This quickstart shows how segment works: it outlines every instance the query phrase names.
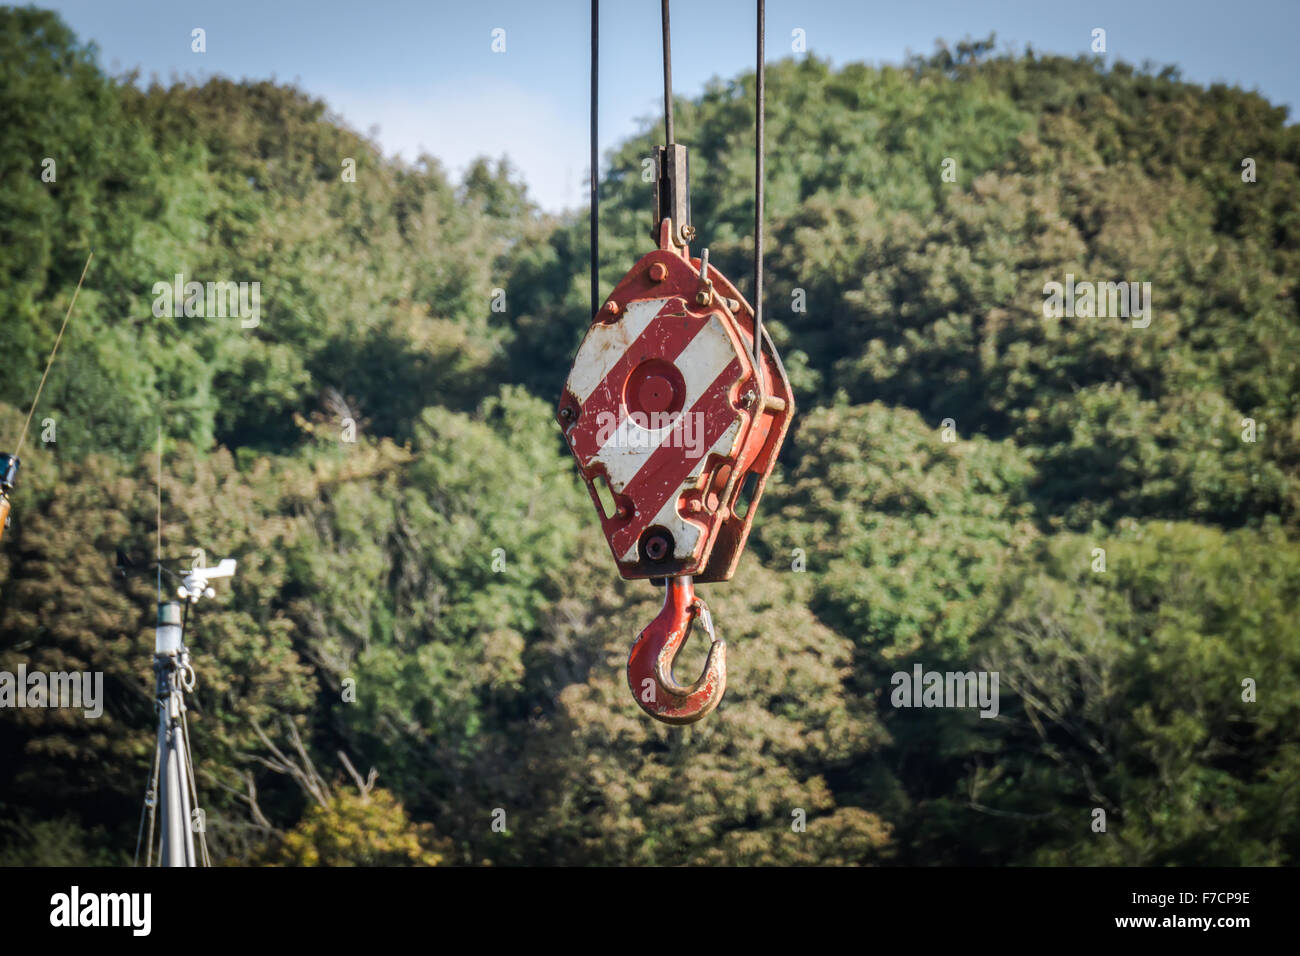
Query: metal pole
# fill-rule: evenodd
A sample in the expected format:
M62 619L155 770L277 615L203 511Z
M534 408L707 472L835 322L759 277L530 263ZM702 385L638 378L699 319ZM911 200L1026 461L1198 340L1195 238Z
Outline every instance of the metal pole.
M191 823L190 788L186 770L189 760L181 720L185 708L182 675L188 668L188 653L184 647L180 608L175 602L159 605L158 634L154 666L157 677L157 706L159 721L157 758L160 769L159 802L162 816L160 866L197 866Z
M162 847L159 863L164 866L195 866L195 851L191 827L191 811L186 766L185 742L179 723L180 709L184 706L180 689L174 689L162 699L160 736L165 749L161 755L161 779Z

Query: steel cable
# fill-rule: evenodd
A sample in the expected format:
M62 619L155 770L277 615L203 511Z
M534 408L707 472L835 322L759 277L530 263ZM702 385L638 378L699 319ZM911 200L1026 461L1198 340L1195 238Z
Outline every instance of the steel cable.
M670 0L661 0L662 17L663 59L666 146L671 146L675 141L672 88L670 24Z
M590 117L590 294L592 316L597 313L599 288L598 269L599 258L598 251L598 85L599 63L599 0L591 0Z
M755 168L756 187L754 282L755 295L754 310L755 317L753 351L755 374L761 385L762 366L763 276L763 256L764 236L763 232L765 161L765 0L757 0L756 102L756 145Z

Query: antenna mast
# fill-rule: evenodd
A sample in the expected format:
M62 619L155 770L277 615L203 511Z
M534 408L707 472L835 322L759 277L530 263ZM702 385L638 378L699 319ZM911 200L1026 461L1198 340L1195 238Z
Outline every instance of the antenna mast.
M183 637L189 608L201 598L216 596L209 580L235 575L235 559L224 559L214 568L193 568L186 575L176 593L186 603L183 614L180 603L173 601L159 602L154 662L158 724L156 751L151 784L144 803L149 814L149 849L146 865L152 865L155 806L161 807L159 861L160 866L187 866L210 865L205 836L204 814L198 803L186 713L185 694L194 692L196 678ZM199 852L197 857L194 836L198 833Z

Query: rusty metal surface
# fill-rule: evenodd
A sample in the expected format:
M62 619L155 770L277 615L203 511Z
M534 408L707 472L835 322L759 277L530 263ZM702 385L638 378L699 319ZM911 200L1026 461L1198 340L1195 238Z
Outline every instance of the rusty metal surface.
M664 606L658 615L640 634L632 648L627 667L628 683L640 707L657 720L678 725L695 722L714 710L720 702L726 690L726 643L716 638L707 607L696 594L691 577L676 577L667 582ZM687 640L692 626L698 619L711 643L702 675L690 685L679 684L672 670L675 658Z
M659 227L659 248L643 257L616 287L596 313L575 358L556 415L591 496L620 574L625 578L665 579L665 606L634 643L628 662L628 681L639 706L657 720L672 724L690 724L716 709L726 689L726 643L716 638L706 604L694 593L694 582L726 581L733 575L795 408L789 382L769 337L757 327L753 310L733 284L708 262L707 248L700 259L690 258L687 233L665 217ZM698 623L711 642L703 674L691 684L681 684L672 672L676 657ZM601 485L611 502L607 510L597 486ZM742 514L737 508L748 489Z
M704 266L675 242L670 221L661 228L661 248L644 256L615 288L590 327L576 357L556 415L586 481L620 574L629 579L691 575L701 582L729 580L745 545L758 503L794 411L789 382L769 338L763 336L761 376L754 373L753 311L731 282L711 266ZM735 512L748 475L757 479L744 515ZM606 482L616 508L606 515L595 483Z

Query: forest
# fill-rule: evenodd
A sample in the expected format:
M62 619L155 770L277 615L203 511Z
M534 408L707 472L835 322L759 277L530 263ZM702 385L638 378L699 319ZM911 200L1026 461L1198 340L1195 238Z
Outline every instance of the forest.
M729 689L719 710L692 727L660 726L634 706L624 672L629 645L662 603L660 589L620 579L553 415L574 352L590 320L587 212L542 213L506 161L486 157L455 180L431 157L403 164L291 84L224 80L153 82L103 72L95 51L51 12L0 7L0 450L12 450L88 253L95 256L33 422L0 555L0 669L103 672L104 710L0 709L0 865L130 865L155 741L153 654L159 497L163 562L172 569L234 556L240 571L192 614L186 636L198 678L189 716L207 843L221 865L1296 865L1300 842L1300 130L1258 92L1183 82L1176 68L998 51L994 39L964 41L890 67L787 58L767 67L767 326L785 361L799 409L734 581L700 587L729 646ZM691 147L693 220L714 264L751 296L754 74L721 79L676 106L677 141ZM651 247L652 186L640 173L662 130L652 125L603 157L599 284L606 292ZM998 713L893 706L891 674L924 670L999 673ZM1045 285L1076 281L1149 283L1149 322L1045 311ZM157 283L259 283L258 322L158 308ZM692 641L682 671L704 659Z

